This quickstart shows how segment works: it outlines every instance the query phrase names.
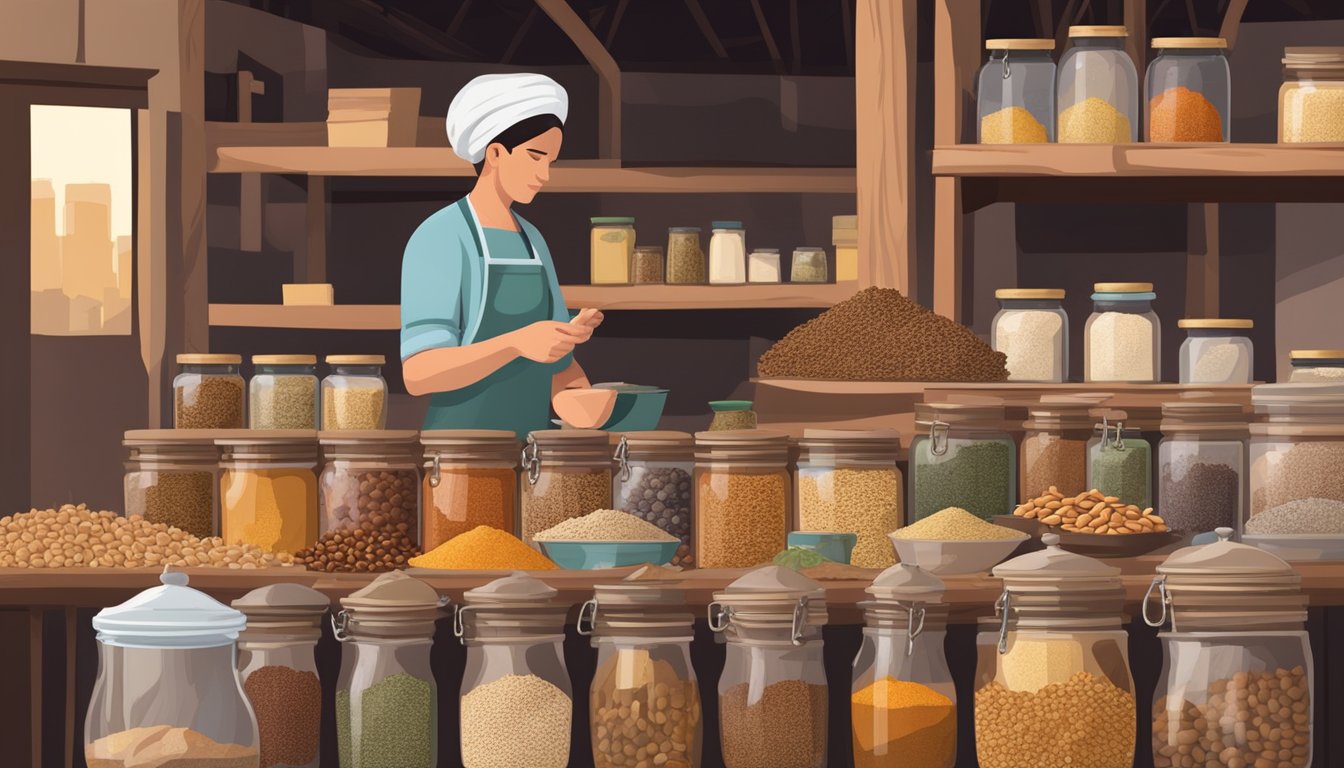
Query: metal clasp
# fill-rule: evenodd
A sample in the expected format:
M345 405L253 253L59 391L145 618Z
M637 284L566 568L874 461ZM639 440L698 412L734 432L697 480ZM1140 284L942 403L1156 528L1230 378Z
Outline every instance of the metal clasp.
M529 436L528 442L522 450L521 457L521 464L526 473L530 485L534 485L538 482L540 475L540 462L538 456L538 450L536 442Z
M1116 450L1125 451L1125 445L1123 437L1124 423L1123 421L1116 423L1114 431L1114 439L1113 446Z
M339 642L346 642L350 637L349 631L350 619L350 615L348 610L342 610L337 612L332 613L330 619L334 637Z
M731 622L733 612L731 608L716 601L709 603L707 608L709 629L716 634L721 633L726 630Z
M915 639L922 634L924 627L926 612L925 607L921 604L912 604L907 607L908 618L907 633L907 644L906 653L907 657L913 654Z
M440 476L441 468L441 457L439 452L433 453L431 473L429 479L429 483L432 488L437 488L441 480Z
M808 616L808 598L805 595L798 600L793 613L791 639L793 646L801 646L804 632Z
M1011 607L1011 590L1005 589L995 603L995 610L1001 614L1001 623L999 635L998 650L998 654L1003 655L1007 653L1007 637Z
M1145 594L1142 606L1142 615L1145 622L1149 627L1160 628L1165 624L1170 613L1171 599L1165 585L1165 576L1158 576L1153 581ZM1162 614L1156 619L1150 616L1149 608L1155 590L1157 593Z
M1002 76L1004 80L1010 79L1011 71L1009 61L1009 52L1005 50L1002 62Z
M460 641L462 645L466 645L467 640L463 617L468 611L472 610L473 606L467 605L460 605L455 608L453 619L453 632L455 637Z
M946 454L948 449L948 436L950 428L950 424L940 421L934 421L930 423L929 433L929 437L931 444L930 450L932 455L938 456L942 456Z
M598 608L598 602L596 596L583 604L576 619L575 626L576 632L581 636L591 636L595 630L595 625ZM585 616L591 613L587 629L585 632L584 622Z
M618 463L620 470L620 478L622 482L629 481L631 473L628 456L629 452L627 436L622 435L615 452L614 458Z

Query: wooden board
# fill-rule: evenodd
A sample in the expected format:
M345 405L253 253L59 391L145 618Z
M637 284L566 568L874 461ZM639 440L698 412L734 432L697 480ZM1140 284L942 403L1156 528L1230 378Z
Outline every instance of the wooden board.
M972 177L1019 177L1042 176L1079 177L1344 177L1344 145L1233 144L1029 145L938 145L933 153L933 173L937 176Z

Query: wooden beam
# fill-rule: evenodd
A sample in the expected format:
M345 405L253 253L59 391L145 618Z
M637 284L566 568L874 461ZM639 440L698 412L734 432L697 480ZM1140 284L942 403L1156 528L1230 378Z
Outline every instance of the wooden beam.
M294 281L304 283L326 283L328 222L327 179L324 175L307 176L306 222L307 230L306 250L295 251Z
M848 67L855 68L855 30L849 0L843 0L840 4L843 41Z
M751 5L763 40L771 58L776 74L781 75L785 74L785 68L775 41L767 20L764 14L759 0L751 0Z
M74 764L76 714L78 611L73 607L67 607L64 611L65 671L65 692L64 739L65 747L64 764L65 768L73 768Z
M0 259L5 265L5 279L0 281L0 349L4 350L8 375L0 376L0 396L7 405L0 412L0 450L3 454L0 470L0 508L7 514L31 508L32 397L31 274L32 245L31 240L31 134L29 101L12 97L9 87L0 83L0 134L6 138L0 145L0 166L7 170L0 174ZM38 374L39 380L57 372L51 371Z
M135 240L136 258L136 311L138 319L140 352L148 383L147 427L158 428L164 425L165 396L168 391L168 381L164 367L169 322L167 304L167 187L168 139L167 112L155 109L137 112L137 216Z
M619 160L621 152L621 118L622 104L619 66L604 46L565 0L535 0L537 4L558 27L569 37L596 72L599 81L598 96L598 154L599 158Z
M728 59L727 52L724 45L713 28L698 0L685 0L689 12L704 37L717 57L721 59Z
M790 0L789 6L790 20L791 64L791 70L794 75L800 74L801 64L801 35L798 16L798 0ZM845 0L846 5L849 0Z
M613 15L613 17L604 40L604 47L610 50L630 0L619 0Z
M1216 203L1196 203L1188 206L1187 238L1188 242L1186 298L1186 316L1197 318L1219 318L1220 306L1220 262L1219 207Z
M969 140L967 116L974 113L971 97L975 73L979 63L980 18L965 11L964 5L954 14L951 6L957 0L936 0L934 36L934 139L936 145L958 144ZM935 181L935 194L932 310L957 321L961 318L961 288L966 231L960 178L939 177Z
M260 174L251 173L240 175L239 216L239 251L259 254L262 248L262 211L263 205L261 179ZM252 99L256 82L252 73L245 70L239 70L237 87L238 109L238 123L245 124L252 122Z
M29 663L31 750L33 768L43 768L43 677L44 611L40 608L29 608Z
M174 229L180 233L180 240L170 245L180 249L182 283L181 296L183 310L181 352L207 352L209 347L207 242L206 237L206 163L204 86L205 76L205 0L179 0L179 56L178 60L180 91L178 122L179 155L172 158L169 169L177 166L179 223Z
M1126 49L1134 62L1138 76L1139 87L1142 91L1147 65L1148 56L1147 17L1147 0L1124 0L1124 23L1127 29ZM1144 135L1141 130L1140 136Z
M473 0L462 0L450 23L445 32L449 38L454 38L460 29L472 5Z
M518 27L512 39L501 60L501 63L507 64L511 62L531 28L534 22L538 10L536 6L532 6L528 11L524 19Z
M859 0L856 10L856 120L857 208L859 228L859 285L894 288L913 298L918 284L915 239L914 149L917 12L917 0Z
M1226 39L1229 49L1234 48L1238 37L1241 20L1249 0L1230 0L1221 25L1219 36Z

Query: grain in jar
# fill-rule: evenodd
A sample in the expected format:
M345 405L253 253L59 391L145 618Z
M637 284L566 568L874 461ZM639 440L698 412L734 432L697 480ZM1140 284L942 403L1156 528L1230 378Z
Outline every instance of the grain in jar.
M180 354L176 358L180 371L173 381L174 397L174 427L182 429L236 429L244 427L244 412L245 384L239 372L242 356L231 354Z
M254 429L317 429L319 416L319 382L316 376L316 357L312 355L253 355L252 360L255 370L249 384L249 428Z
M1158 448L1158 497L1161 503L1161 516L1170 528L1177 531L1207 532L1222 528L1234 529L1243 514L1249 428L1249 415L1242 405L1231 403L1216 403L1191 400L1163 404L1161 428L1163 436Z
M317 534L317 433L303 430L253 430L238 435L218 438L215 443L221 448L220 535L228 545L253 545L268 553L294 553L311 543Z
M988 398L977 402L921 403L916 406L916 434L911 443L909 465L910 502L908 514L911 521L919 520L950 507L962 508L986 520L1010 511L1016 499L1016 446L1011 436L1005 431L1004 408L1000 401Z
M1096 283L1092 296L1094 309L1085 326L1084 335L1085 362L1083 379L1088 382L1113 382L1148 383L1161 381L1160 356L1160 322L1151 305L1156 298L1152 283Z
M124 482L125 515L142 515L147 522L166 524L201 538L216 536L219 451L213 441L214 431L174 429L169 430L130 430L125 433L123 443L130 451Z
M713 221L710 241L709 264L709 283L714 284L741 284L747 281L746 264L745 230L740 221Z
M672 227L668 229L667 264L667 284L706 284L707 262L701 244L701 229L697 227Z
M896 462L901 446L899 434L893 431L859 431L806 429L799 443L800 453L797 465L796 530L814 532L856 533L857 539L849 561L854 565L867 568L884 568L893 564L895 559L887 534L899 528L902 522L903 484Z
M797 247L793 252L790 273L790 282L797 283L826 283L829 279L829 274L826 253L824 249L817 247Z
M1227 42L1224 38L1206 37L1164 37L1152 39L1152 48L1160 52L1148 66L1146 78L1147 141L1152 142L1226 142L1230 140L1230 72L1226 57Z
M694 489L693 485L694 437L688 433L667 431L627 432L622 436L615 453L617 468L614 480L613 499L616 508L657 527L667 534L677 537L680 544L670 564L687 569L695 564L693 544Z
M1291 350L1290 355L1291 372L1289 381L1293 383L1344 383L1344 350L1334 349L1317 349L1315 350Z
M630 267L635 245L635 220L631 217L591 217L591 284L630 284Z
M387 385L380 370L386 361L383 355L328 355L326 361L333 371L322 381L321 398L323 415L321 425L322 430L376 430L385 428L387 406Z
M1068 378L1068 317L1061 305L1066 292L1058 289L998 289L995 294L1001 308L992 321L990 334L993 349L1005 355L1009 381L1060 383Z
M567 519L580 517L600 509L609 509L612 505L612 448L608 433L594 430L543 430L530 433L522 452L521 505L520 539L535 547L534 535Z
M1286 49L1282 62L1284 66L1284 82L1279 92L1279 118L1278 139L1280 143L1333 143L1344 142L1344 47L1291 47Z
M424 453L423 476L423 550L428 552L457 536L483 525L513 534L516 528L519 444L513 432L504 430L432 430L422 432L420 438Z
M1057 136L1058 143L1119 144L1137 142L1140 116L1138 75L1133 61L1125 50L1127 30L1124 26L1071 26L1069 30L1070 47L1060 61L1056 103L1058 111Z
M1180 349L1180 383L1185 384L1248 384L1252 382L1254 362L1253 345L1248 335L1254 321L1235 319L1183 319L1178 322L1178 327L1187 331L1187 336Z
M705 568L731 568L750 567L767 563L786 546L790 503L790 484L787 466L789 442L787 434L763 430L729 430L696 433L695 484L696 488L695 551L699 566Z
M661 284L665 282L665 262L663 248L659 246L641 245L635 247L632 257L631 266L631 284Z
M325 464L320 479L321 536L312 549L301 554L303 562L313 570L352 572L381 572L408 567L408 560L421 554L419 539L420 450L415 431L385 430L338 430L319 433Z
M753 410L753 401L729 400L727 401L711 401L709 405L713 414L709 427L709 431L724 431L754 429L758 426L758 416Z
M758 248L753 249L748 257L748 283L780 283L782 279L780 252L778 248Z
M980 72L977 93L979 129L978 139L980 144L1021 144L1050 142L1054 139L1056 67L1052 55L1055 44L1054 39L990 39L985 42L985 48L990 52L988 60Z
M1089 440L1088 449L1089 461L1086 488L1098 490L1104 497L1116 497L1122 504L1133 505L1141 509L1152 507L1152 477L1153 463L1152 446L1139 430L1126 427L1128 412L1103 407L1092 412L1095 419L1094 436Z
M1053 486L1071 493L1086 487L1088 464L1088 444L1093 434L1093 423L1087 404L1071 402L1061 398L1046 401L1029 409L1029 420L1023 423L1025 434L1021 444L1019 468L1019 501L1026 502L1044 493Z

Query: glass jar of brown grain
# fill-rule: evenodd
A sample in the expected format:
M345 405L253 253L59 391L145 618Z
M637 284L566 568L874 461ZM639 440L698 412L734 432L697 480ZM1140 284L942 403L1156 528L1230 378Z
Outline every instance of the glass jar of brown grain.
M699 568L732 568L751 567L767 563L786 547L791 493L788 466L789 438L783 433L764 430L729 430L696 433L696 462L694 476L696 492L695 547Z
M635 247L631 260L630 276L632 284L661 284L665 282L666 269L663 248L655 245L640 245Z
M705 284L707 280L707 260L701 245L701 229L697 227L671 227L669 231L667 253L667 284Z
M514 433L506 430L433 430L420 433L423 452L423 550L429 551L460 534L483 524L513 534L517 529L518 460L519 445Z
M520 539L535 547L532 536L567 519L578 517L612 506L613 451L608 433L595 430L542 430L530 433L522 452Z
M184 429L239 429L244 427L244 381L239 372L242 356L233 354L179 354L176 359L181 371L173 380L174 398L174 427Z
M1029 408L1029 419L1023 423L1025 433L1020 450L1020 462L1019 502L1024 502L1038 497L1054 487L1067 496L1087 491L1088 443L1093 434L1094 421L1089 414L1090 403L1072 403L1061 401L1043 401L1040 405Z
M126 431L122 445L130 449L130 456L125 466L124 489L125 511L127 515L142 515L148 522L168 524L201 538L217 536L217 496L219 451L213 440L215 433L207 430L160 429Z

